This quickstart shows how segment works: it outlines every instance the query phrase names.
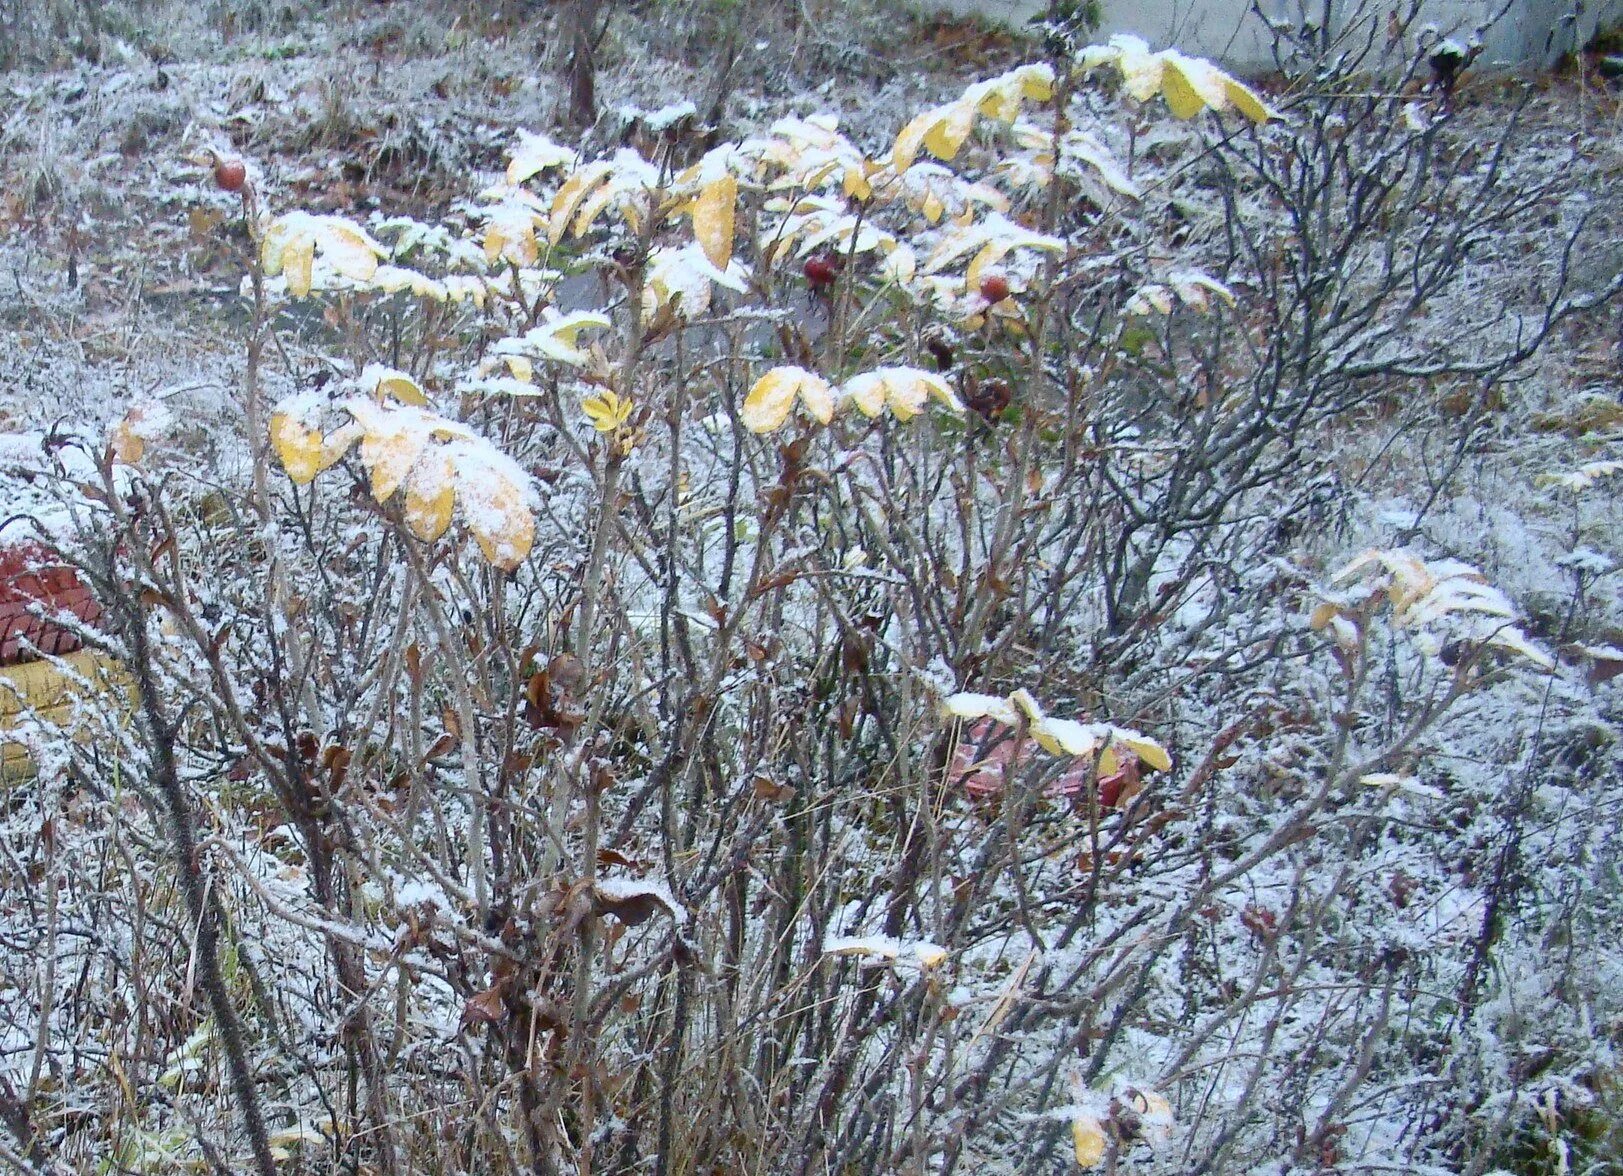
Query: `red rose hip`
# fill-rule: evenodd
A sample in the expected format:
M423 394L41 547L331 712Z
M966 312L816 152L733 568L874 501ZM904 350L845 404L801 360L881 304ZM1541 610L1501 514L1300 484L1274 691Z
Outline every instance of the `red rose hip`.
M808 282L815 288L824 288L832 284L837 278L840 267L839 260L833 254L822 252L813 255L804 262L803 272Z
M999 273L992 273L984 276L981 281L979 288L980 295L989 303L997 303L1010 296L1011 288L1007 277Z
M214 181L220 189L230 192L238 192L244 187L247 176L247 170L243 160L232 158L222 158L216 164L214 171Z

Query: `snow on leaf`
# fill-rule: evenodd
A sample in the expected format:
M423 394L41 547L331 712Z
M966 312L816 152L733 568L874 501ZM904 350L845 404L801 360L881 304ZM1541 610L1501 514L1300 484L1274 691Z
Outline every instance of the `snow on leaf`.
M971 720L982 718L990 718L1007 725L1013 726L1019 723L1019 715L1008 698L971 692L959 692L948 697L943 704L945 712L953 717Z
M786 422L797 398L813 418L826 425L832 418L834 405L831 389L823 377L799 367L786 365L771 369L756 381L745 398L740 410L741 421L752 432L759 434L775 431Z
M323 438L320 430L306 426L294 415L284 412L273 412L269 425L271 444L289 477L296 485L306 485L321 471L322 445Z
M351 415L351 421L323 438L318 420L325 401L308 392L285 399L271 418L271 440L291 479L302 484L341 458L358 439L374 498L383 505L404 485L403 519L410 532L427 542L439 538L448 528L457 507L488 562L507 570L518 566L534 542L533 493L528 476L517 464L467 427L418 406L354 395L336 406Z
M1131 729L1121 728L1111 728L1111 736L1113 741L1121 743L1134 753L1145 765L1155 770L1170 771L1171 763L1169 754L1159 743Z
M295 296L307 294L311 288L314 259L319 256L334 272L353 281L364 283L372 279L378 267L378 258L387 256L387 250L356 225L342 217L294 211L274 219L265 232L261 246L261 264L266 277L286 273L289 292Z
M899 176L910 168L922 150L945 162L953 161L974 129L976 117L983 115L1008 124L1016 122L1025 101L1045 101L1052 95L1054 76L1051 66L1039 63L1023 66L997 77L971 84L957 101L926 110L910 121L899 134L892 149L892 168Z
M362 371L357 382L361 389L380 398L388 396L403 404L421 407L428 404L427 398L414 379L406 373L380 364L368 364Z
M116 459L125 464L134 464L141 460L149 443L158 440L172 424L172 414L160 401L144 400L133 403L120 420L109 432L109 443Z
M380 264L374 272L370 284L375 289L387 294L392 294L407 290L419 297L425 297L438 301L445 301L447 296L445 284L416 270L388 264Z
M578 345L579 333L586 329L607 329L612 325L608 316L596 311L578 311L562 315L549 307L544 313L542 322L522 335L497 341L492 350L499 356L536 356L579 367L589 363L590 354ZM523 380L524 376L514 371L515 378Z
M1159 54L1152 53L1147 43L1136 36L1122 34L1111 38L1110 46L1118 51L1115 62L1128 92L1136 101L1147 102L1161 90L1164 68L1164 58Z
M483 308L488 294L488 285L484 279L474 275L448 275L443 282L447 301L454 303L471 301L476 307Z
M1107 46L1090 46L1082 54L1083 69L1090 70L1109 64L1118 70L1128 95L1143 103L1160 93L1176 118L1191 119L1207 109L1220 112L1232 109L1258 125L1277 116L1252 89L1203 58L1187 56L1174 48L1152 53L1147 43L1137 36L1122 34L1113 37Z
M1587 490L1600 480L1623 473L1623 460L1596 460L1581 465L1574 470L1549 472L1541 475L1536 479L1538 486L1555 487L1576 492Z
M904 940L884 935L866 936L832 936L825 938L822 948L824 954L890 961L895 964L908 965L928 970L937 967L947 959L949 954L946 949L935 943L923 940Z
M383 504L394 494L429 441L436 418L420 409L407 406L393 407L362 399L348 401L345 406L362 430L359 455L370 476L371 493L376 501Z
M1227 286L1199 270L1184 269L1168 272L1166 280L1182 301L1196 311L1205 312L1209 307L1209 294L1214 294L1231 307L1236 306L1236 297Z
M1169 315L1173 310L1172 293L1167 287L1158 283L1150 283L1143 286L1129 298L1123 309L1125 314L1132 316L1147 316L1153 311Z
M1120 747L1132 753L1145 767L1166 772L1171 768L1170 755L1161 744L1135 730L1102 723L1087 724L1076 720L1052 718L1028 690L1021 687L1005 698L969 692L955 694L946 699L943 705L948 716L969 720L985 718L1011 726L1024 725L1032 738L1045 750L1055 755L1098 758L1100 775L1108 776L1120 769L1113 748Z
M663 909L678 927L686 925L688 913L664 881L657 879L644 879L615 875L603 875L593 880L593 896L605 912L628 924L634 925L642 923L657 909Z
M1408 549L1373 549L1360 554L1329 578L1331 583L1348 587L1343 592L1322 593L1331 609L1314 609L1313 620L1330 626L1346 612L1384 602L1389 608L1392 627L1410 632L1422 651L1440 651L1442 645L1435 632L1442 628L1462 640L1478 642L1513 653L1548 671L1555 665L1551 658L1530 643L1520 629L1509 623L1516 614L1511 602L1473 567L1454 560L1426 561Z
M1052 97L1054 78L1053 68L1044 62L1024 65L997 77L972 84L965 91L963 101L982 115L1011 124L1018 118L1024 101L1044 102Z
M1529 661L1542 670L1553 671L1556 664L1553 658L1532 644L1519 627L1511 625L1497 628L1487 640L1488 645L1517 655Z
M1109 188L1132 199L1141 197L1141 190L1106 147L1085 130L1071 130L1061 137L1059 145L1059 158L1062 168L1073 160L1088 165ZM1075 168L1065 167L1067 172L1074 172Z
M709 261L719 270L725 270L731 259L733 247L735 212L738 195L738 181L730 174L725 174L704 185L693 203L692 218L695 236Z
M456 470L457 497L461 515L488 562L503 570L514 570L528 555L535 539L535 520L531 509L532 491L529 476L513 461L487 441L473 437L452 442L447 448Z
M534 266L540 257L540 244L536 234L538 216L525 202L509 200L489 208L485 213L484 254L487 264L503 261L520 266Z
M717 285L739 292L747 290L748 271L734 258L724 271L713 265L696 241L683 246L655 248L650 258L643 290L642 314L645 321L651 321L662 308L671 306L680 317L689 318L704 313L710 307L712 286Z
M898 420L905 423L922 413L929 399L934 398L955 413L962 413L964 408L950 385L938 374L911 367L886 367L852 377L842 387L842 396L870 418L875 418L887 407Z
M973 250L978 250L970 271L977 273L1000 260L1012 251L1023 249L1062 255L1066 252L1065 242L1057 237L1034 232L996 211L989 211L978 223L956 226L945 235L924 265L925 274L938 272L957 259Z
M512 149L510 162L506 171L507 183L517 186L542 171L556 167L573 165L577 157L575 152L558 144L543 134L537 134L521 128L518 132L518 141Z
M429 542L436 540L447 530L452 519L455 501L455 468L449 455L440 449L423 455L406 478L403 517L408 527L419 539Z

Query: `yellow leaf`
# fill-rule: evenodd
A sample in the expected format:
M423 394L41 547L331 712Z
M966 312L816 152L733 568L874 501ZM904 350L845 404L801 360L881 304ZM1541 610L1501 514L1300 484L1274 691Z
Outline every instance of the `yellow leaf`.
M533 382L534 369L532 361L525 356L509 355L504 357L509 371L513 378L525 383Z
M757 380L746 396L741 408L741 417L744 424L750 431L759 434L775 431L785 423L793 406L799 381L808 374L801 368L793 366L780 366L769 370Z
M125 464L134 464L140 461L145 452L145 441L133 427L131 419L127 416L117 424L111 432L110 443L115 459Z
M1052 67L1044 63L1036 63L1019 68L1014 72L1019 81L1021 94L1025 99L1037 102L1049 101L1053 94L1054 73Z
M1340 607L1330 602L1324 602L1317 605L1312 611L1309 618L1310 628L1316 631L1324 630L1340 613Z
M560 188L554 198L550 212L549 239L556 245L562 238L572 216L594 188L608 178L611 168L607 162L599 161L576 171Z
M381 395L386 395L403 404L421 407L426 406L429 400L418 385L410 377L397 372L381 378L376 387L377 392Z
M1009 697L1011 702L1018 712L1024 715L1029 724L1033 726L1041 726L1046 718L1044 710L1031 692L1023 687L1011 693Z
M322 448L322 433L317 429L308 428L295 418L285 413L273 413L269 427L272 446L294 484L303 485L312 481L321 468Z
M517 567L530 552L534 539L534 521L520 488L505 480L491 480L473 503L464 492L465 518L487 562L503 570L510 571Z
M911 120L898 135L892 150L892 168L899 175L912 165L923 145L925 137L933 126L943 115L939 108L925 111Z
M1161 92L1174 116L1185 120L1195 118L1207 105L1177 62L1173 60L1165 60L1162 76Z
M642 231L643 215L639 201L632 200L623 204L621 210L626 226L633 236L640 236Z
M1072 1134L1074 1154L1077 1164L1083 1168L1093 1168L1103 1160L1106 1149L1106 1137L1101 1123L1093 1115L1079 1114L1072 1121Z
M1044 723L1039 722L1032 724L1029 730L1031 735L1043 749L1054 755L1067 755L1066 747Z
M1120 770L1119 758L1111 747L1107 745L1100 753L1097 765L1097 774L1102 778L1113 776Z
M806 373L804 378L799 382L798 391L801 402L808 413L821 424L826 425L831 422L834 410L834 401L831 388L822 378L811 373Z
M427 434L414 430L368 432L362 439L360 450L361 460L370 472L373 497L380 503L386 502L396 491L427 443Z
M360 426L352 421L342 426L322 439L317 471L319 473L335 465L364 434Z
M420 539L430 542L440 537L448 527L452 517L455 497L453 463L445 453L437 451L425 455L414 467L406 483L403 517L409 529Z
M597 218L615 196L615 185L606 183L582 203L571 227L572 235L578 238L585 235Z
M1256 92L1237 80L1225 75L1224 86L1229 102L1242 114L1255 123L1260 124L1267 122L1273 117L1273 113Z
M1175 73L1188 85L1198 99L1208 108L1220 111L1229 108L1230 96L1227 85L1232 79L1214 64L1203 58L1187 56L1175 50L1168 50L1164 53L1169 74Z
M693 206L692 213L694 233L707 258L719 270L725 270L730 262L733 248L735 212L738 190L737 180L728 173L706 184L701 190Z
M987 89L975 105L977 112L984 116L1006 123L1013 123L1018 117L1021 106L1019 88L1012 84L1006 83L997 87Z
M933 190L927 192L920 208L921 212L930 224L938 224L946 209Z
M973 107L961 102L946 108L945 117L941 118L928 129L923 140L925 148L938 158L946 162L953 160L973 129L976 112Z
M484 248L486 263L494 264L501 255L507 242L507 238L501 225L493 222L487 229L484 238Z
M1117 737L1122 743L1135 753L1142 763L1155 770L1168 772L1171 768L1171 760L1167 751L1157 742L1146 737L1126 732L1118 732Z
M872 197L872 188L866 173L866 163L862 166L849 165L845 168L843 178L843 192L847 197L860 201L866 201Z
M301 240L290 245L283 254L282 269L285 275L289 293L296 297L302 297L308 294L311 288L314 253L314 240Z
M634 406L630 397L622 398L612 391L606 391L582 399L582 410L599 433L613 433L626 424Z
M883 379L874 373L869 373L849 380L843 387L844 394L863 414L870 418L877 418L883 410L886 400L886 386Z
M489 210L484 236L484 248L486 261L493 264L501 260L520 266L532 266L539 260L540 246L535 234L538 218L535 208L527 202L510 201Z
M1008 246L1005 242L994 240L984 245L966 269L965 284L969 291L979 291L983 271L988 267L997 263L1008 251Z

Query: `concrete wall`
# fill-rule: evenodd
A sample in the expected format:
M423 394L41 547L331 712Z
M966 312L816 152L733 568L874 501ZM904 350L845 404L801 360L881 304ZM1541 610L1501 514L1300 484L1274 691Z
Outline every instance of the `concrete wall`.
M1493 16L1506 6L1507 0L1429 0L1418 25L1432 24L1440 34L1466 41L1481 28L1485 64L1547 67L1563 54L1586 44L1598 28L1623 23L1623 0L1509 0L1505 15L1490 23ZM1267 69L1271 63L1267 34L1262 22L1249 15L1250 0L1100 0L1103 18L1095 39L1102 41L1117 32L1135 32L1159 48L1170 45L1224 62L1238 71ZM1047 9L1045 0L926 0L942 9L1020 24ZM1318 20L1324 0L1258 0L1271 19L1306 16ZM1367 0L1365 8L1383 22L1385 11L1407 0ZM1333 14L1357 11L1357 1L1330 0Z

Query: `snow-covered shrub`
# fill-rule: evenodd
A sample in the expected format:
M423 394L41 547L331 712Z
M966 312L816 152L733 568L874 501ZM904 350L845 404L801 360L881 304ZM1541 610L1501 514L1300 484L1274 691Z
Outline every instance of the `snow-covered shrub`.
M1616 833L1568 843L1539 818L1570 800L1584 769L1548 771L1543 729L1504 716L1576 687L1474 568L1400 543L1324 572L1336 488L1323 447L1406 382L1456 374L1492 385L1577 306L1557 300L1510 338L1428 339L1417 321L1463 266L1472 238L1541 195L1503 186L1449 140L1446 104L1344 91L1339 74L1272 100L1200 60L1122 39L980 81L868 144L825 115L786 117L740 139L696 147L675 122L601 155L518 130L504 171L441 221L301 212L249 184L242 469L189 469L133 408L100 455L100 486L63 486L118 654L140 689L123 741L78 766L133 909L130 952L186 993L155 1011L144 988L116 1008L142 1028L84 1063L127 1075L102 1154L148 1170L198 1157L265 1172L297 1151L311 1166L385 1171L1040 1171L1099 1165L1179 1172L1484 1164L1530 1102L1513 1021L1545 1017L1550 1098L1570 1100L1599 1061L1557 1007L1615 1020L1615 983L1570 996L1538 976L1491 978L1530 853L1562 858L1561 887L1587 885ZM58 1141L27 1126L51 1103L37 1073L14 1098L23 1151L43 1165ZM145 962L149 934L175 958ZM1567 895L1571 924L1597 912Z

